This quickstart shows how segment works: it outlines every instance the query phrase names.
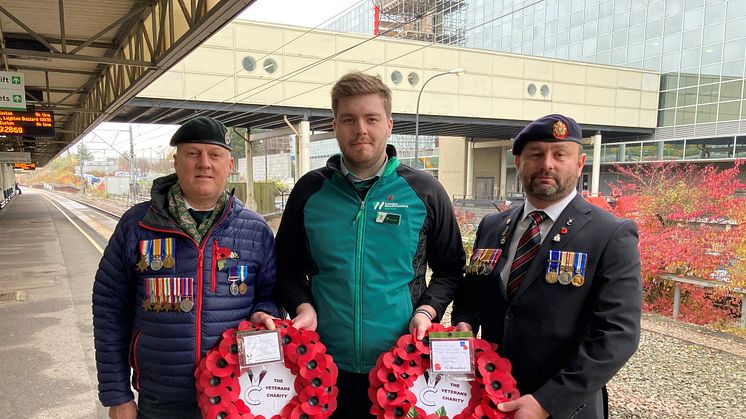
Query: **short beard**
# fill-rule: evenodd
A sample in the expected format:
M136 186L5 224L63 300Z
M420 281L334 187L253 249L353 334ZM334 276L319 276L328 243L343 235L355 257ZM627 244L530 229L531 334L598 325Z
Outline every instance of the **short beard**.
M561 179L553 175L556 182L555 186L534 186L533 181L534 181L533 177L521 176L521 180L523 184L525 193L533 198L545 201L554 202L558 201L568 195L568 194L574 186L571 181L573 179ZM577 178L573 180L577 183Z

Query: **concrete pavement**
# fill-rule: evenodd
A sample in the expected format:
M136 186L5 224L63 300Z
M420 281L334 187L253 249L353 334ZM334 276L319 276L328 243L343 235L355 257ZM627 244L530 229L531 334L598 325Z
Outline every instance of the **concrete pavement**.
M3 377L0 381L0 417L57 418L92 418L107 417L97 398L91 316L91 291L94 277L101 254L42 193L28 188L0 212L0 295L12 300L0 302L0 368ZM100 248L105 245L105 240L90 230ZM21 302L15 299L19 290L24 298Z

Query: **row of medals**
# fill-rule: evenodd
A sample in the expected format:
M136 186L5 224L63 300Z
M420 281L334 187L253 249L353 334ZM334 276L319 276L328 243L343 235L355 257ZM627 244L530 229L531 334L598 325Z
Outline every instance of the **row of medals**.
M242 280L238 277L229 277L228 279L231 283L229 288L230 294L234 296L247 294L246 293L248 289L248 285ZM236 283L240 281L240 285Z
M573 269L569 267L561 266L559 274L555 271L551 270L545 274L545 278L546 282L552 284L559 282L562 285L566 285L571 284L577 287L579 287L583 285L585 281L584 277L579 273L573 274Z
M143 301L143 308L147 311L154 311L158 312L165 311L165 312L172 311L176 311L180 310L183 312L188 312L192 310L194 306L193 300L189 299L184 299L177 303L160 302L151 303L148 298Z
M153 271L157 271L162 268L171 269L175 264L175 259L170 255L166 255L166 258L161 259L160 255L154 256L151 262L149 264L147 259L147 255L141 255L141 260L136 264L138 272L144 272L149 266Z

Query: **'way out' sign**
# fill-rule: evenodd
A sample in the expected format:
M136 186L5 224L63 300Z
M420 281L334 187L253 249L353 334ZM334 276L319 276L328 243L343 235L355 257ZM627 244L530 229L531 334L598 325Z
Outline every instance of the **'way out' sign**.
M22 73L18 72L0 71L0 109L15 110L26 110L25 89L24 78Z

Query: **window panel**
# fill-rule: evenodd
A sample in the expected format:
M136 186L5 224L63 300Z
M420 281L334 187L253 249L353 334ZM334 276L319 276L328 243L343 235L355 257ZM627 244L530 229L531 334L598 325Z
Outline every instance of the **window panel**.
M720 101L725 101L742 99L743 85L743 80L739 80L737 81L725 82L721 84L720 93Z
M620 47L622 48L617 48L612 51L611 61L612 65L621 65L623 64L628 60L626 59L627 55L627 51L625 47Z
M587 39L583 41L582 45L582 50L583 56L587 56L593 54L595 54L596 50L596 39Z
M631 27L629 31L628 42L631 43L635 43L644 41L644 26L642 25L638 25L640 26Z
M626 29L621 31L613 32L612 37L612 47L615 48L623 47L627 45L627 33Z
M659 112L659 117L658 126L673 126L675 121L675 109L670 109L668 110L664 110Z
M604 1L599 4L599 17L603 17L610 16L613 14L614 9L614 5L613 0L606 0L608 1Z
M695 121L695 109L694 105L689 107L679 108L678 107L676 117L676 125L682 125L693 124Z
M737 18L739 19L730 20L726 22L725 35L725 40L733 40L743 38L746 36L746 31L742 30L746 25L746 18ZM742 7L746 7L746 3L744 3Z
M724 23L720 23L705 27L703 33L702 41L705 45L709 44L722 42L724 33Z
M715 64L700 66L700 74L699 83L702 84L713 83L721 81L720 80L721 66L720 62Z
M695 105L697 98L697 87L689 87L691 88L680 89L678 92L678 103L677 101L678 106Z
M611 47L611 36L609 33L608 35L604 35L597 38L597 50L600 51L606 51L610 49Z
M728 60L738 59L746 57L746 39L739 39L741 40L736 40L725 42L723 52L723 59L727 61Z
M694 9L695 8L704 7L704 0L686 0L685 4L686 10Z
M668 0L666 3L666 14L667 16L671 16L677 14L682 13L684 9L684 5L682 0Z
M699 87L698 98L698 104L718 102L719 89L720 84L712 84L710 85L703 85Z
M746 157L746 137L741 136L737 137L737 138L735 150L735 156L733 157L740 158Z
M629 13L628 12L624 13L614 14L614 30L616 30L625 29L629 27Z
M734 101L730 102L721 102L719 107L718 116L718 121L727 121L738 120L740 115L740 109L741 101Z
M665 35L681 32L683 25L683 14L678 14L673 16L668 16L665 18L664 29L664 33Z
M650 57L659 56L662 52L662 43L660 39L656 39L652 40L648 40L645 44L645 57L649 58Z
M746 4L742 1L736 1L730 0L732 1L728 2L726 15L730 18L737 17L746 16Z
M667 90L676 89L678 86L678 79L679 75L675 73L665 74L661 75L661 90Z
M594 22L590 22L585 24L583 27L583 39L587 39L595 37L597 33L597 23L595 20Z
M633 10L630 14L630 25L640 25L645 23L645 18L646 10L645 8L641 8L639 9Z
M677 34L668 35L663 38L663 52L666 53L676 52L680 50L681 46L681 33L675 33Z
M684 155L684 140L676 140L674 141L665 141L663 145L663 152L661 156L662 160L679 160L683 159Z
M641 44L636 44L628 46L628 53L627 58L629 61L638 60L642 59L643 55L643 44L639 43Z
M660 71L661 65L661 58L663 58L659 55L653 57L645 58L643 62L643 68L654 71Z
M722 22L725 18L725 4L722 3L718 4L711 4L706 7L705 12L705 24L709 24L717 22Z
M722 50L722 46L719 44L713 44L703 47L702 49L701 64L703 65L717 63L721 62Z
M663 31L664 21L662 20L655 20L657 21L648 22L646 25L646 31L645 35L646 39L658 38L663 35Z
M642 156L642 161L652 161L659 160L658 151L658 143L644 143L641 150Z
M610 34L613 28L613 21L612 17L605 17L598 20L598 33L599 35Z
M692 31L687 31L683 33L682 40L682 45L686 48L690 48L702 45L701 40L701 35L700 30L690 30Z
M697 117L696 119L697 123L702 123L715 122L717 115L717 104L710 104L706 105L699 105L697 108Z
M680 65L681 54L677 52L663 55L662 58L661 72L671 72L676 71L680 68L679 63Z
M679 77L679 87L685 87L696 86L698 83L698 74L692 71L682 71ZM696 71L696 69L693 70Z
M681 65L683 68L694 67L699 66L700 56L700 48L696 48L681 52L682 53Z
M664 2L655 2L647 5L647 19L649 20L658 19L664 17Z
M723 80L730 80L743 77L744 73L744 60L742 59L723 63L722 72Z
M684 30L699 28L703 26L704 11L701 7L700 9L696 9L688 11L684 14Z

